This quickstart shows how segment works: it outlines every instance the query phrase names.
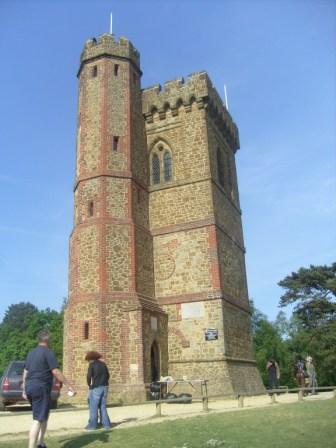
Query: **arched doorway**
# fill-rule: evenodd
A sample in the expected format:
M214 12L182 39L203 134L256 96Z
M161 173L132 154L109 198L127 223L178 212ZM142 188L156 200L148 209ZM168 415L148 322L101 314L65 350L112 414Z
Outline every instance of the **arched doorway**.
M160 354L159 347L156 341L154 341L151 347L151 382L159 381L160 377Z

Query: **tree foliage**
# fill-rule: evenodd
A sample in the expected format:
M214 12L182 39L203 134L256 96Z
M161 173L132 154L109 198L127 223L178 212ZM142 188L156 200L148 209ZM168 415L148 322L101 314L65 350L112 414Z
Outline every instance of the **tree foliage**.
M336 262L329 266L311 266L307 268L301 268L278 283L285 291L280 300L280 306L295 305L290 320L281 309L274 322L270 322L252 303L252 326L257 365L262 375L265 385L267 384L266 362L270 358L276 359L279 364L281 373L280 383L289 386L294 386L293 366L295 358L299 355L304 358L309 355L313 357L317 373L318 385L336 385L336 306L335 302L336 294Z
M19 303L10 305L6 311L3 320L3 324L11 328L15 328L20 331L24 331L26 330L30 320L38 311L37 307L32 304L28 302L21 302Z
M293 319L295 323L295 329L293 326L290 342L290 349L301 354L309 354L314 358L317 370L319 385L325 385L336 384L336 263L334 263L329 266L316 266L312 265L308 268L302 268L283 279L279 284L285 291L280 300L280 306L284 307L291 304L294 304Z
M329 266L315 266L311 265L310 268L302 268L288 276L279 282L279 286L285 289L285 293L280 297L280 306L284 307L290 304L295 304L294 311L300 320L303 326L308 329L317 329L334 322L336 318L336 262Z
M44 310L39 310L32 304L23 302L10 306L6 312L3 320L0 324L0 374L12 360L24 360L30 350L36 346L37 342L37 333L42 329L47 329L51 335L51 348L54 350L59 363L61 364L62 360L63 336L63 312L57 312L48 308Z
M278 362L280 369L280 384L294 387L293 367L293 353L291 352L287 335L289 331L290 324L283 312L279 313L275 322L270 322L265 314L261 313L251 302L252 318L252 331L256 362L265 386L268 386L268 373L266 369L267 360L274 358Z

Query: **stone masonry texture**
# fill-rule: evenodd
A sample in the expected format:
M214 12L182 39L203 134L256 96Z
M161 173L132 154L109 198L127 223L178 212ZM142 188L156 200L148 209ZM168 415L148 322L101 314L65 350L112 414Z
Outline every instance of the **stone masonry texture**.
M105 34L96 39L87 40L81 56L78 74L79 84L76 168L74 191L74 227L70 238L69 261L69 299L65 310L64 335L64 372L78 388L78 401L85 400L87 388L85 355L88 350L99 350L111 373L109 401L118 403L142 401L148 397L148 384L168 374L177 379L208 379L210 395L260 392L263 388L253 355L250 327L250 314L245 267L245 256L235 159L239 144L238 129L213 86L206 72L193 73L186 81L181 78L141 90L140 55L128 39ZM218 335L214 340L207 340L208 329Z

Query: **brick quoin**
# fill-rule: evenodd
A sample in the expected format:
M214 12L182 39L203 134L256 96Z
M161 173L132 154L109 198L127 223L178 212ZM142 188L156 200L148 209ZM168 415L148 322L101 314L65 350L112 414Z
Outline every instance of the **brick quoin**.
M126 38L115 39L111 34L104 34L96 40L88 39L82 52L78 74L79 84L77 156L74 190L75 212L74 227L70 237L69 272L69 298L64 317L64 370L79 390L78 400L86 401L85 375L87 366L84 360L86 350L100 350L111 372L110 402L134 402L146 400L148 393L148 384L153 380L152 356L158 356L159 376L169 374L176 378L208 378L210 394L233 392L259 392L263 387L253 359L250 331L250 314L245 270L244 247L235 161L235 154L239 147L238 129L213 86L206 72L193 73L186 81L181 78L166 82L163 88L156 86L141 90L140 54ZM216 151L220 151L225 162L224 173L231 175L232 185L225 177L223 186L219 181ZM159 157L161 177L159 184L153 184L152 159L154 153ZM206 328L217 328L218 340L206 341L205 334ZM171 177L164 177L167 151L171 156ZM89 338L85 340L84 325L89 324ZM159 348L159 354L152 348L153 344ZM117 148L113 147L115 137L118 141ZM91 76L96 65L97 76Z

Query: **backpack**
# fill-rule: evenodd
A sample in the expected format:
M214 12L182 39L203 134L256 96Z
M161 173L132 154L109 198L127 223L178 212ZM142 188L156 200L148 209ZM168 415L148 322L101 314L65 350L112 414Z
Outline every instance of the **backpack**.
M295 374L302 373L304 373L304 367L305 367L303 362L300 360L296 362L294 366L294 370Z

